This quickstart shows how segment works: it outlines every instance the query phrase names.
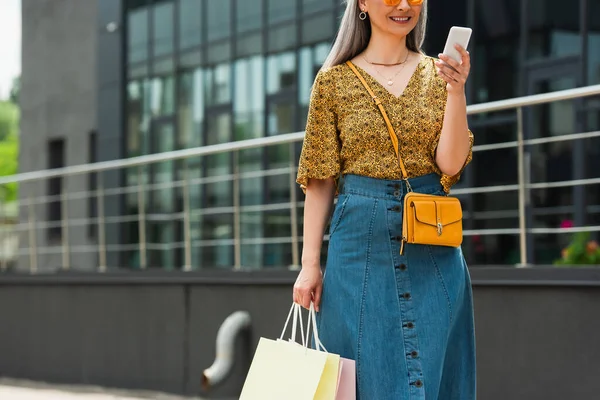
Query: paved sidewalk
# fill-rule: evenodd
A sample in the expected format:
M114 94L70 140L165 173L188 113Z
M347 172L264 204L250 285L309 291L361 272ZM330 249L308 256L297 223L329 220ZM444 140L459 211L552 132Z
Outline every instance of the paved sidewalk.
M147 400L151 399L158 400L201 400L200 398L194 397L184 397L152 392L139 392L107 389L98 387L88 386L70 386L52 385L36 382L17 380L0 379L0 399L3 400Z

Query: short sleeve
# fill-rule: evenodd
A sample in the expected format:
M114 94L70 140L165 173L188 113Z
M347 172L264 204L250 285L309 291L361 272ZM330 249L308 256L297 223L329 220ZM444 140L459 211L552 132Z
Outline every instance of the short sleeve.
M469 130L469 136L470 146L468 154L464 164L460 171L456 175L452 176L447 175L442 173L441 182L446 193L449 193L451 187L459 181L462 174L466 166L472 161L474 140L474 136L471 130ZM434 150L433 156L435 161L435 148Z
M339 177L340 171L340 153L341 147L338 135L336 106L335 101L335 80L324 71L320 71L315 79L311 93L310 101L304 140L300 157L297 178L297 182L305 192L309 178L322 179L333 177Z

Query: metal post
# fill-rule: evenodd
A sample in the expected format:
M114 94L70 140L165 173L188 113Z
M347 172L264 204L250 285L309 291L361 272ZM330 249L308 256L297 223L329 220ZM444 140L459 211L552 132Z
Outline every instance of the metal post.
M140 262L140 268L145 269L147 265L146 254L146 231L145 208L145 186L143 182L143 174L142 165L138 169L138 226L139 240Z
M297 200L296 177L294 159L294 143L290 143L290 171L289 175L290 181L290 208L291 228L292 262L291 269L298 269L301 267L299 257L299 246L298 223Z
M7 214L5 211L5 203L0 201L0 265L0 271L7 271L8 255L8 243L10 236L8 229L8 223Z
M97 198L98 212L97 221L99 253L99 267L98 265L99 272L106 272L107 269L106 254L105 221L104 208L104 193L103 186L102 173L97 174L98 183Z
M38 269L37 250L37 237L35 217L35 213L34 204L30 195L28 199L29 235L29 241L30 263L30 273L33 274L37 273Z
M239 152L235 150L233 155L234 161L233 196L234 218L234 269L240 270L242 266L241 257L241 212L240 207L241 203L240 198L240 194L239 163Z
M184 271L192 271L191 242L191 230L190 223L191 225L190 209L189 186L188 172L187 163L187 159L184 162L184 169L183 173L184 175L183 198L183 209L184 246L185 260Z
M522 107L517 107L517 117L518 167L518 182L519 190L518 195L519 217L520 247L520 267L524 267L528 265L527 258L527 243L526 220L526 216L525 212L526 208L526 180L525 163L523 121L523 112Z
M62 188L61 199L61 212L62 216L61 220L62 232L62 270L70 270L70 259L69 236L68 211L68 195L65 187L67 182L63 182Z

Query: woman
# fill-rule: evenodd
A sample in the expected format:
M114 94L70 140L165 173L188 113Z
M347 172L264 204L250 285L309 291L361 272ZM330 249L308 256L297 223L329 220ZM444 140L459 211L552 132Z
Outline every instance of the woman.
M439 60L425 56L420 49L424 40L426 23L426 0L349 0L341 26L329 56L315 79L297 181L305 191L304 240L301 271L294 286L294 301L306 308L314 301L318 314L319 333L327 350L357 361L357 396L363 400L421 399L466 400L475 399L475 352L472 295L467 267L460 248L407 244L401 256L402 201L407 189L382 115L346 61L352 62L381 101L399 138L401 156L408 170L409 182L415 192L443 195L448 192L471 159L473 138L467 126L465 85L470 69L469 53L457 46L462 55L460 64L440 54ZM323 235L336 192L339 198L331 220L327 263L323 279L319 262Z

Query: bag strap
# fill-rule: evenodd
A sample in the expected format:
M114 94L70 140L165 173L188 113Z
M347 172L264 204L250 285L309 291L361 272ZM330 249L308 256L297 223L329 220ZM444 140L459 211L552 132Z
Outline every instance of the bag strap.
M359 71L358 71L354 65L351 61L347 61L346 63L356 75L368 92L379 109L385 121L396 154L399 162L402 173L402 179L406 181L408 186L408 175L406 169L399 152L399 148L398 139L396 134L384 108L380 100L374 93Z

